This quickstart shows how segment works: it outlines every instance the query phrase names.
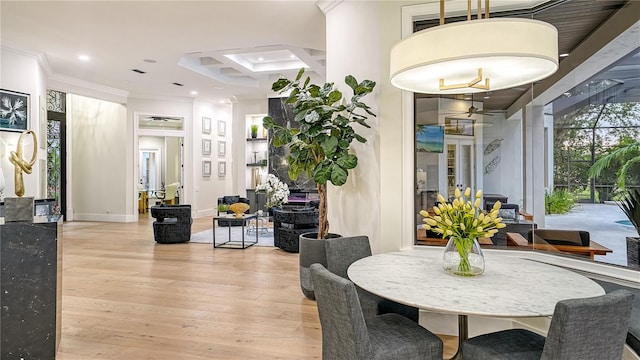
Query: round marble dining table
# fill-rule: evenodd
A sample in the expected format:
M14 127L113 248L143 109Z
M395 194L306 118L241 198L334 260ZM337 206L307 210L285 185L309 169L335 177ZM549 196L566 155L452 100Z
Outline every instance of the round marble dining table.
M485 252L485 272L481 275L473 277L461 277L447 273L442 268L442 253L422 250L412 250L399 252L387 253L366 257L355 262L348 268L348 276L355 284L372 293L397 302L433 312L458 314L459 320L459 346L468 336L467 315L498 317L528 317L551 316L558 301L573 298L593 297L606 294L601 286L583 275L555 266L507 255ZM459 352L454 358L460 358Z

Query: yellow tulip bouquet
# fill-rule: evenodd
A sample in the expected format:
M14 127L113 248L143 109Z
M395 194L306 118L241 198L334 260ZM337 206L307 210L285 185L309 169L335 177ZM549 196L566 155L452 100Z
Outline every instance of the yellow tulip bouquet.
M460 261L456 273L463 275L472 271L469 257L474 241L481 237L492 237L500 229L506 226L498 215L501 204L498 200L486 215L482 210L481 205L482 191L478 190L475 195L475 199L472 203L471 189L467 188L463 195L459 189L455 189L455 198L452 203L448 203L442 195L438 194L438 205L433 208L434 216L424 210L420 211L424 222L423 228L439 234L444 238L452 239L460 256Z

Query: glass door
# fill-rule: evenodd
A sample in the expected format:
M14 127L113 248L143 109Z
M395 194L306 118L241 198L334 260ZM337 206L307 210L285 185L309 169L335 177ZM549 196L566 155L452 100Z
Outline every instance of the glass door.
M449 198L453 197L456 188L463 190L469 187L475 189L475 148L473 139L446 139L446 159L447 193L445 196Z

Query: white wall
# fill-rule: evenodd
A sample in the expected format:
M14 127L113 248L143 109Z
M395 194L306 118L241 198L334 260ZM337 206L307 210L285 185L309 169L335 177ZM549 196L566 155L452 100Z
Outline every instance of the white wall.
M28 129L33 130L37 135L39 143L42 139L40 135L40 103L46 107L44 71L35 56L2 46L0 54L0 88L13 91L25 93L30 95L28 107L29 116ZM5 180L4 196L15 196L14 167L9 161L9 155L11 151L15 151L20 132L0 131L0 146L5 147L0 149L0 168ZM40 159L46 160L46 151L38 147L37 159L33 167L32 174L23 174L25 189L25 195L40 198L47 196L40 191ZM23 155L27 161L31 159L33 144L30 136L23 140Z
M478 150L483 156L483 162L485 166L497 157L501 158L499 164L492 173L486 173L482 168L480 173L484 175L483 193L503 194L508 196L508 202L520 205L522 207L524 202L522 184L522 123L520 119L505 119L503 114L495 113L489 120L494 126L484 128L484 140ZM484 149L495 140L499 147L489 154L484 155Z
M232 159L236 157L233 138L235 131L231 115L231 104L210 104L197 101L194 105L194 113L195 117L192 135L193 143L193 161L189 164L185 163L185 172L190 171L193 177L193 197L191 202L193 211L195 216L210 216L214 214L217 207L217 198L229 194L236 178L232 171L233 167ZM203 134L202 129L202 117L209 117L212 121L210 134ZM211 139L211 155L202 155L202 139ZM211 177L202 176L202 164L204 160L211 161ZM226 162L226 169L227 173L225 177L218 177L218 164L222 161ZM226 141L226 156L218 156L219 141ZM225 122L225 136L219 136L218 129L220 121Z
M359 81L366 79L378 82L374 92L363 99L379 117L370 119L371 130L356 125L354 130L368 140L364 145L354 140L351 151L358 156L358 166L350 172L347 182L342 187L328 186L328 215L330 226L330 232L345 236L368 235L374 252L396 250L400 247L398 233L399 227L398 218L400 187L398 176L403 159L399 148L400 140L399 123L400 117L397 112L381 112L384 95L388 87L388 46L380 36L385 33L383 26L393 26L386 22L394 16L385 16L387 4L375 2L342 2L326 14L327 70L327 82L334 82L348 100L353 91L343 82L346 75L352 75ZM399 100L395 104L384 110L399 109ZM393 24L399 29L398 18Z
M225 195L235 195L246 196L247 182L247 172L246 161L252 154L248 152L245 139L247 128L246 118L248 115L261 114L268 114L268 98L266 94L265 97L260 99L241 99L236 101L233 105L233 123L232 125L233 133L236 134L232 149L235 160L233 164L233 181L232 186L229 190L231 193ZM272 96L278 96L274 94Z
M71 183L73 218L77 220L102 221L125 221L127 217L127 175L123 166L131 156L127 151L127 114L125 106L118 104L75 95L68 96L67 112L72 119L71 134L72 147L70 159L72 164L72 170L70 175Z

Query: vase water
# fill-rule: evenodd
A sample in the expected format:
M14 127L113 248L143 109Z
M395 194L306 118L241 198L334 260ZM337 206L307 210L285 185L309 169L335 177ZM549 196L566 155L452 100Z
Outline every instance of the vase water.
M481 248L477 239L451 237L446 245L443 257L443 269L455 275L464 276L476 276L482 274L485 268L485 263Z

